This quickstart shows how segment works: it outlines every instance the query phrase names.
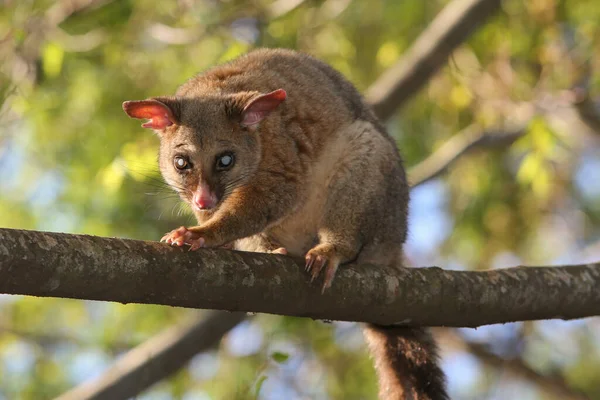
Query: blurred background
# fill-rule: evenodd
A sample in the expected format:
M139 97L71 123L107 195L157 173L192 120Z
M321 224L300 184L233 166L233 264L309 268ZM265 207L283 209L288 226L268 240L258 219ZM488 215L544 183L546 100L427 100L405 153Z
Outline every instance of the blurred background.
M174 227L194 221L189 212L161 181L155 164L158 138L122 113L121 102L171 93L191 75L257 47L286 47L309 52L333 65L363 92L400 57L449 1L276 0L80 1L0 0L0 227L54 231L155 240ZM444 173L412 190L408 255L414 265L473 270L514 266L566 264L600 260L600 108L597 103L600 86L600 2L596 0L506 0L493 18L458 48L440 72L386 122L411 170L439 149L481 132L512 133L516 140L495 142L463 156ZM235 328L216 349L196 356L186 368L141 394L139 399L372 399L376 392L375 375L357 324L316 322L304 319L259 315ZM0 295L0 399L48 399L102 372L125 351L197 312L178 308ZM528 322L438 332L452 399L600 399L600 319Z

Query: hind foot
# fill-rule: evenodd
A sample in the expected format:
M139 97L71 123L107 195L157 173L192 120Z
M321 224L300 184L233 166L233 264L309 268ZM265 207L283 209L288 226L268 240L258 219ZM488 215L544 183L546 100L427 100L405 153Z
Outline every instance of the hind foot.
M322 294L326 289L330 288L336 272L340 263L340 258L337 253L334 245L328 243L324 243L316 246L307 252L305 257L306 263L305 269L311 274L311 282L315 280L323 269L325 269L324 282L322 289Z

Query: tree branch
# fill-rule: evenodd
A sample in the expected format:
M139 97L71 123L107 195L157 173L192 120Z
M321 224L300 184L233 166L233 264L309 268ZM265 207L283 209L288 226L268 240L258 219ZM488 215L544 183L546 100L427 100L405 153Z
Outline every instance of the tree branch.
M457 333L453 330L445 329L443 330L436 330L436 339L440 339L441 345L447 345L467 351L475 356L482 362L488 365L505 371L516 377L526 380L535 384L544 392L553 397L565 400L589 400L589 397L584 394L577 391L569 386L562 376L549 376L543 375L525 364L522 359L518 358L507 359L499 356L488 350L485 345L465 340Z
M290 257L214 249L205 249L192 253L160 243L32 231L0 229L0 289L0 293L179 306L195 308L258 312L333 320L357 321L384 324L403 323L408 325L473 327L488 324L527 320L556 318L569 319L600 315L600 263L551 268L525 267L478 272L470 271L445 271L439 268L401 269L351 265L340 269L334 285L324 294L320 294L320 282L311 283L304 269L303 260Z
M87 382L59 396L56 400L76 400L127 399L135 395L151 385L175 372L186 364L195 354L213 347L220 339L226 333L244 319L245 313L229 313L210 311L201 320L195 319L168 329L155 336L132 350L115 362L112 367L98 379Z
M412 96L421 89L445 62L451 53L468 38L471 33L498 10L501 0L455 0L445 7L423 33L419 37L398 63L383 74L368 90L366 96L378 116L383 119L387 119Z
M445 143L434 153L410 169L408 174L411 187L416 187L438 176L447 170L454 162L467 153L475 149L486 147L505 147L509 146L526 133L525 128L520 128L507 131L482 131L475 125L471 125L455 135Z

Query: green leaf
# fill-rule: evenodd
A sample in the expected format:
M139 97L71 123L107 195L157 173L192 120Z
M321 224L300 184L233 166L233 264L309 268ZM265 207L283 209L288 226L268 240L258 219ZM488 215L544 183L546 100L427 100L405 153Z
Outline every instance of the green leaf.
M285 363L289 358L289 354L284 353L280 352L273 352L271 355L271 357L275 362L280 363Z
M62 67L64 56L64 51L62 47L55 43L48 43L43 50L42 61L43 69L46 76L51 78L55 78L60 74Z

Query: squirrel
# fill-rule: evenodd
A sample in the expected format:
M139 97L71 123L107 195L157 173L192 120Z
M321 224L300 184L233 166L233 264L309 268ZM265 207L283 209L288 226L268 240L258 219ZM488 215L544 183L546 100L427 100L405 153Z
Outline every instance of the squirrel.
M193 210L199 226L178 228L166 234L161 240L176 246L190 245L190 250L231 245L237 250L286 254L305 257L307 270L313 280L323 275L323 291L330 287L339 266L350 262L401 267L403 260L403 244L406 238L409 191L403 164L395 142L355 87L331 66L309 55L286 49L258 49L192 77L178 89L175 95L123 102L123 109L130 117L149 120L141 126L153 129L160 138L159 165L163 178ZM447 400L443 371L439 366L436 346L427 329L367 324L363 332L378 375L380 399Z

